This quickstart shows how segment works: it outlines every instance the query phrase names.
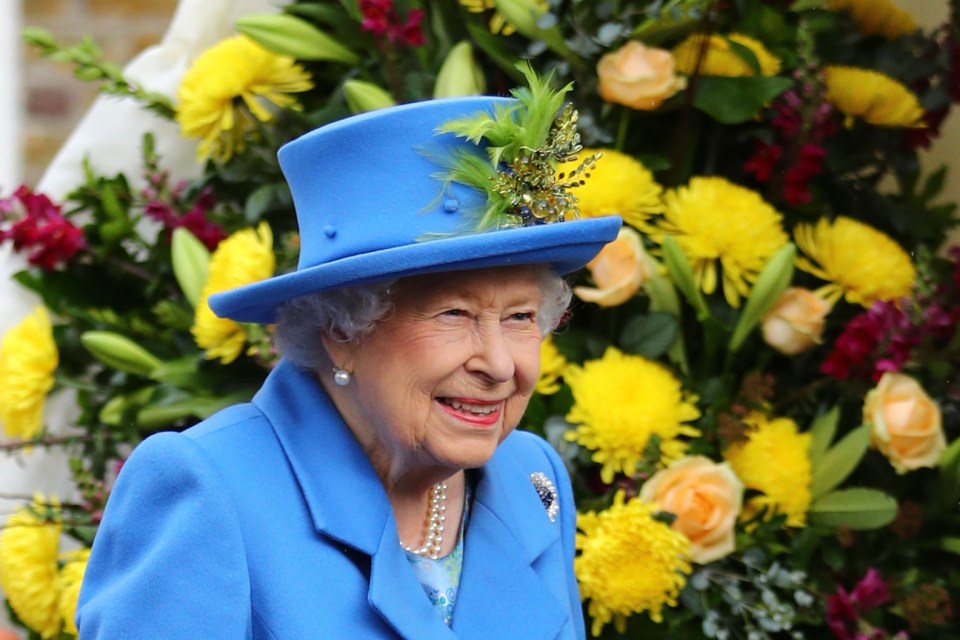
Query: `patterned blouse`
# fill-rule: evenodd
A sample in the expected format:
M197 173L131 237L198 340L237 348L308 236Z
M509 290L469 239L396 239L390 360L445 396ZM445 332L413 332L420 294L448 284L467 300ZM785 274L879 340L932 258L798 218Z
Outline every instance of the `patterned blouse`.
M416 576L429 599L446 625L451 626L461 574L463 555L464 537L471 500L470 482L466 482L467 487L462 518L459 529L457 545L449 555L435 560L407 551L406 555Z

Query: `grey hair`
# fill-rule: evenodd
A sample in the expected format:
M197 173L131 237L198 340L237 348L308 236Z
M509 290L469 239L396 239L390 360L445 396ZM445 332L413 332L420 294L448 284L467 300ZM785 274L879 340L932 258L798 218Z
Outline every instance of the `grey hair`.
M301 367L316 371L328 358L321 339L325 335L336 341L348 343L357 341L374 331L378 322L384 319L393 308L391 290L397 279L334 289L298 297L283 303L277 310L275 338L277 348L284 357ZM537 314L537 323L543 336L553 331L561 321L572 297L571 289L563 278L547 268L540 270L540 286L543 299Z

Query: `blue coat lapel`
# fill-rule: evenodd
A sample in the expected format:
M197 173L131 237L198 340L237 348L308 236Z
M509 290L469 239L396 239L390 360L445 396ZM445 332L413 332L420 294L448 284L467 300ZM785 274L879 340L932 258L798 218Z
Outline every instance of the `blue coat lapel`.
M569 616L552 594L553 590L534 569L533 565L543 552L560 542L560 526L550 522L525 469L502 446L481 470L465 540L464 566L452 628L460 639L519 638L526 640L555 639Z
M559 543L560 526L550 522L525 470L503 445L480 473L465 539L464 565L452 631L443 623L424 594L400 546L389 500L371 463L317 381L294 365L281 361L253 401L272 424L298 482L317 531L371 557L368 602L400 636L420 640L480 639L522 637L526 640L554 639L568 616L531 564L546 550Z

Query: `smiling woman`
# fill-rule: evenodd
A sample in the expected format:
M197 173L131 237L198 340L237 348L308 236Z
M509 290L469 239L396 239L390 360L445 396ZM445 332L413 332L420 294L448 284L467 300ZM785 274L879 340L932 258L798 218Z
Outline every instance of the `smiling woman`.
M301 238L298 270L203 297L211 312L237 323L274 323L282 358L252 402L228 408L185 432L154 435L139 446L122 469L94 543L77 612L81 638L151 637L296 638L582 638L585 630L573 564L576 514L565 466L545 441L516 430L539 379L541 343L561 318L572 294L560 275L581 268L617 235L621 220L614 216L578 220L573 187L592 156L574 173L576 181L557 180L556 165L572 161L580 150L575 111L527 69L531 86L514 100L482 97L438 100L391 108L334 123L287 144L279 155L296 204ZM478 124L496 140L467 135Z

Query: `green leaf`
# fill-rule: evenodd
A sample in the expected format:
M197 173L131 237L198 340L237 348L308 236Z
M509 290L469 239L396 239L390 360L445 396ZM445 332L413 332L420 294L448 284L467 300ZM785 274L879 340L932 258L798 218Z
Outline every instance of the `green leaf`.
M817 416L810 428L811 440L809 454L812 465L815 467L819 464L822 457L825 454L835 435L839 421L840 413L839 407L835 406L828 411Z
M787 78L777 77L735 77L701 76L697 78L693 105L722 124L739 124L751 121L764 106L792 86L793 81Z
M813 466L810 491L812 499L816 500L838 486L852 473L863 457L869 445L870 437L870 425L862 425L849 433L836 444L828 450L824 454Z
M797 249L792 243L788 243L770 258L759 275L741 312L728 345L729 351L736 352L750 333L790 284L794 271L793 264Z
M516 67L516 59L513 53L506 47L503 39L491 34L486 27L473 23L468 23L467 28L472 40L515 84L523 81L523 75Z
M620 336L620 344L625 351L632 353L637 353L651 359L655 359L667 352L679 334L679 328L676 316L670 313L656 312L637 316L631 319L625 326Z
M673 237L665 235L662 241L662 247L663 261L672 280L676 286L687 299L697 312L698 318L702 320L710 315L708 308L696 283L692 269L686 255Z
M939 468L939 473L942 493L944 504L950 505L954 505L960 497L960 438L957 438L949 445L941 458Z
M897 501L891 496L879 490L864 488L851 488L830 493L814 501L808 513L809 524L823 527L834 528L845 526L855 530L867 530L880 528L890 523L895 517L897 510Z
M790 7L790 11L797 12L812 9L825 9L829 1L830 0L796 0Z
M173 360L163 362L151 371L150 378L157 381L187 390L196 388L203 382L198 372L198 355L189 355Z
M949 552L960 555L960 537L943 537L940 544L941 548Z

